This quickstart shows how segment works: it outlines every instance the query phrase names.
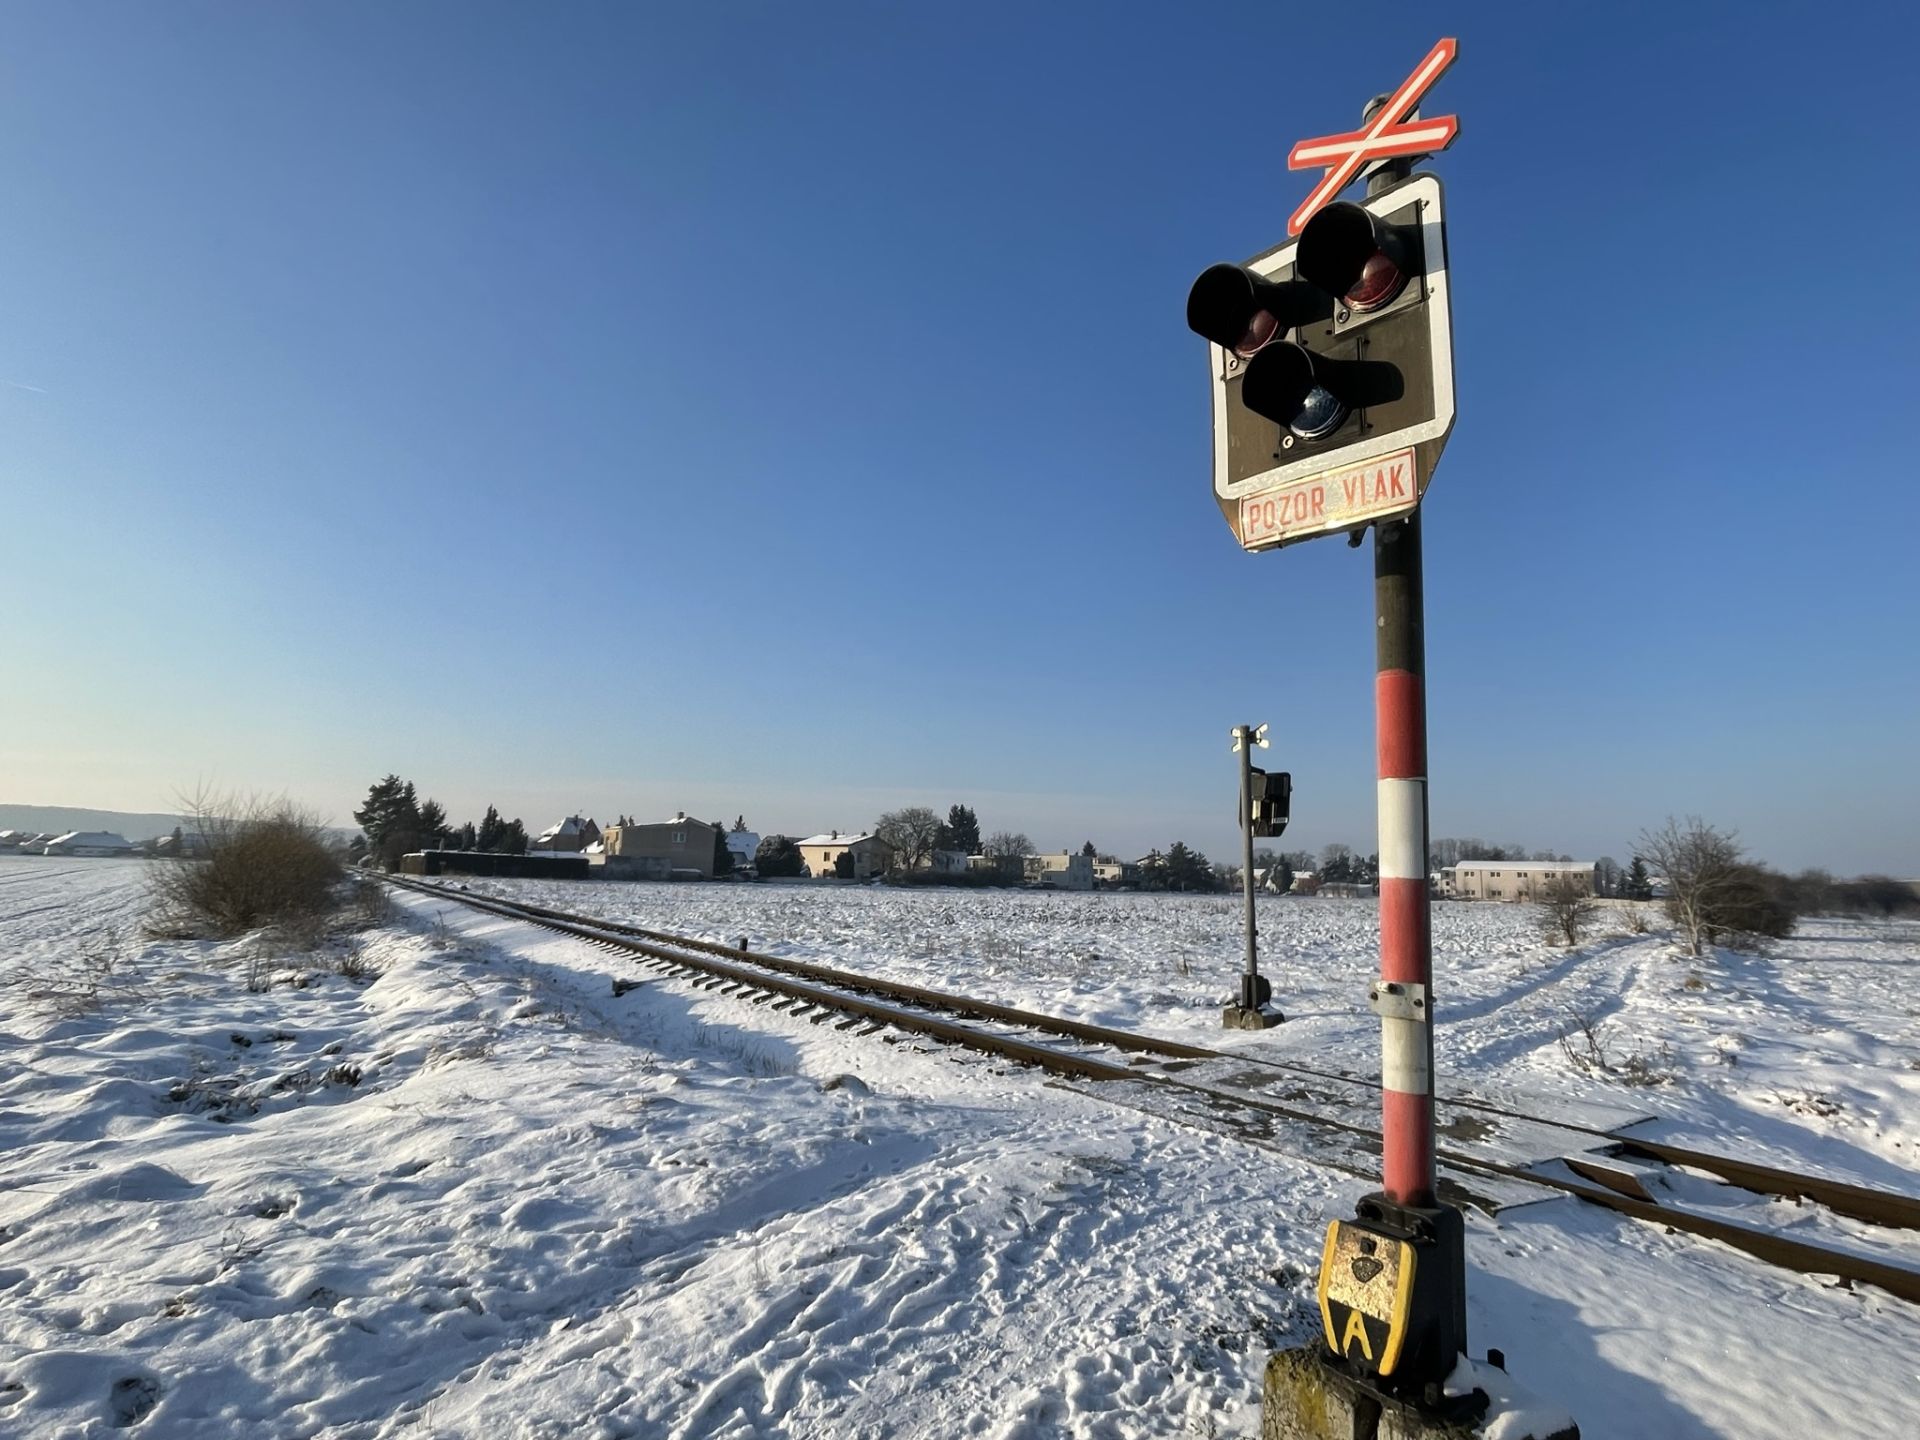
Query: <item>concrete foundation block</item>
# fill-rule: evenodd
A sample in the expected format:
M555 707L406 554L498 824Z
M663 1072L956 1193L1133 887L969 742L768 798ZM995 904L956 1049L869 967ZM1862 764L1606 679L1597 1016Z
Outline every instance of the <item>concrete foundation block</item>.
M1284 1014L1271 1005L1251 1009L1234 1003L1223 1007L1223 1026L1230 1029L1261 1030L1278 1025L1284 1021Z
M1271 1354L1264 1375L1261 1440L1483 1440L1496 1431L1506 1440L1578 1440L1579 1430L1567 1415L1528 1396L1503 1371L1463 1359L1446 1386L1448 1394L1465 1395L1478 1388L1489 1400L1477 1418L1452 1420L1435 1416L1375 1392L1331 1362L1323 1346L1316 1344Z

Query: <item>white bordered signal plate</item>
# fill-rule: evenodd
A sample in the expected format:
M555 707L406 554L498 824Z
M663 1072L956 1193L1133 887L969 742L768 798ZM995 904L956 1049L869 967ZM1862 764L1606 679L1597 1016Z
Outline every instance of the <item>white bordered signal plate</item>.
M1208 344L1211 375L1215 498L1241 546L1252 551L1350 531L1361 525L1410 513L1424 494L1455 417L1450 304L1450 283L1440 180L1424 173L1361 203L1382 216L1419 204L1427 295L1423 307L1431 365L1431 404L1392 428L1374 428L1338 445L1302 446L1300 459L1284 458L1291 443L1275 426L1244 410L1237 395L1246 362L1219 346ZM1248 261L1248 268L1267 278L1291 274L1297 240ZM1394 463L1405 463L1410 469L1395 473Z

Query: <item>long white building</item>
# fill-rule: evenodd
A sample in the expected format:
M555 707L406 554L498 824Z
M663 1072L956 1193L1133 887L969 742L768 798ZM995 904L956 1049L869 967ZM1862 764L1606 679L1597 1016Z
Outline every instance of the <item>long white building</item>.
M1583 885L1587 894L1596 893L1596 863L1572 861L1525 861L1487 860L1483 861L1464 861L1441 871L1441 894L1449 898L1512 901L1527 901L1541 898L1547 887L1562 877L1571 877Z

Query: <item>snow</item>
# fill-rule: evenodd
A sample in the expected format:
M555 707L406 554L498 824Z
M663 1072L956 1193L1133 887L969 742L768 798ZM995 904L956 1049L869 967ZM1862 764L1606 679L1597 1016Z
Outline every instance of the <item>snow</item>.
M741 1437L1255 1435L1265 1351L1315 1338L1311 1279L1326 1218L1348 1213L1364 1184L1301 1159L1234 1146L987 1061L845 1031L656 977L616 998L611 979L647 977L625 957L428 897L402 896L397 921L308 951L143 938L143 863L0 857L0 1278L0 1433L30 1437L268 1435ZM1443 905L1435 913L1443 1077L1657 1114L1659 1131L1725 1147L1729 1130L1844 1177L1913 1191L1920 1025L1904 989L1920 950L1914 926L1823 920L1767 957L1676 958L1662 935L1604 934L1572 954L1544 946L1522 907ZM1512 1381L1595 1436L1893 1436L1910 1428L1920 1310L1868 1289L1852 1293L1569 1201L1468 1217L1472 1342L1504 1348ZM1376 941L1371 904L1274 898L1261 904L1267 966L1289 1023L1260 1035L1217 1028L1238 962L1237 899L831 888L472 881L472 886L878 971L1208 1043L1365 1068L1378 1041L1363 999ZM1580 1074L1556 1039L1568 1005L1600 1025L1614 1070ZM1671 1078L1653 1087L1622 1083L1632 1053Z

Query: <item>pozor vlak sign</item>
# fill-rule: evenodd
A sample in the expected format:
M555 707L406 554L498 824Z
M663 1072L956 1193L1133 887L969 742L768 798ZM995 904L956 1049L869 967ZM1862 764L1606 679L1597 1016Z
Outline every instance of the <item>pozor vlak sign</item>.
M1216 501L1240 545L1254 551L1359 528L1412 512L1423 496L1455 419L1450 298L1442 188L1437 178L1423 173L1359 204L1336 201L1309 217L1299 237L1237 266L1216 265L1203 274L1189 297L1189 326L1208 338L1213 427L1213 482Z

